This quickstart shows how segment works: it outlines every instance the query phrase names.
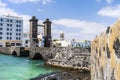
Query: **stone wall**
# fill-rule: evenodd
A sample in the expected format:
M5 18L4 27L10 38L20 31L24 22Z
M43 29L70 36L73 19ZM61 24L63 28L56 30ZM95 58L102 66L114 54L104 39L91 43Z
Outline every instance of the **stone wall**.
M77 69L83 69L90 70L90 54L89 49L81 48L64 48L60 47L62 48L56 48L56 50L54 52L55 55L53 59L49 59L46 63L46 64L54 66L65 67Z
M113 26L109 27L108 27L106 31L102 33L93 40L91 46L91 64L92 62L91 67L91 80L120 80L120 69L119 71L120 67L120 20L118 20Z
M0 54L13 55L27 57L25 56L29 56L29 54L27 50L26 51L24 47L0 47Z
M0 53L3 54L11 55L10 47L0 47Z

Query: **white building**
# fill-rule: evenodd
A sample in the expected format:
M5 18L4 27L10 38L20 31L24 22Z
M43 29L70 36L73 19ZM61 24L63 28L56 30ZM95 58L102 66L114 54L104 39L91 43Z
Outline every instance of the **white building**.
M7 15L9 16L0 16L0 45L1 47L12 46L17 46L15 47L20 46L22 45L23 28L23 19L20 17L11 16Z
M30 47L30 38L29 33L23 33L23 42L22 43L23 47ZM43 34L38 34L37 38L38 36L38 46L40 47L44 46L43 43Z
M70 42L65 40L64 36L64 32L62 30L60 33L60 39L58 40L53 40L52 42L52 46L55 47L68 47L72 44Z
M71 41L71 46L74 47L78 47L89 48L91 45L91 41L85 40L81 41L77 41L73 40L75 41Z
M30 42L29 33L23 33L23 42L22 43L23 47L30 47Z
M69 47L71 45L69 41L63 40L56 40L58 41L53 41L52 44L53 47Z

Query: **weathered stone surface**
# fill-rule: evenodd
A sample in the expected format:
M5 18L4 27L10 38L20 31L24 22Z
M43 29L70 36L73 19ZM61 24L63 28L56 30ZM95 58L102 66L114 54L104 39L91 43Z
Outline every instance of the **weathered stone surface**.
M85 69L90 70L90 54L89 49L85 49L84 47L84 49L80 48L56 48L55 55L52 59L48 59L48 62L47 60L46 64L54 66L65 67L77 69Z
M92 62L91 67L91 80L120 80L120 69L119 71L120 67L120 20L118 20L113 26L109 27L106 31L102 33L93 40L91 46L91 64Z
M29 56L29 52L27 50L26 51L24 47L0 47L0 54L1 54L14 55L22 57L28 57Z

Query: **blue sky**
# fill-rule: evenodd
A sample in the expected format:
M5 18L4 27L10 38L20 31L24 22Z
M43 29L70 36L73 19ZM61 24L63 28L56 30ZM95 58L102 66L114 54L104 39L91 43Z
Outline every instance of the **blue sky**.
M91 40L97 35L104 31L105 31L106 27L109 26L110 26L118 20L120 16L120 0L0 0L0 15L8 15L8 14L12 15L19 16L23 17L24 21L24 32L28 32L29 30L29 21L28 21L31 17L32 16L36 16L39 20L40 21L39 24L43 24L41 23L47 18L49 18L52 22L52 34L53 38L59 38L59 35L62 30L65 34L65 38L68 40L72 40L74 38L77 40L83 40L88 39L86 40Z

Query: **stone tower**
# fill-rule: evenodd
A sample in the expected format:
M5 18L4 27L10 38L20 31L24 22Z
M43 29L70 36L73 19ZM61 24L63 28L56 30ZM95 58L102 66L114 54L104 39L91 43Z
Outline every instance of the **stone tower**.
M44 47L50 47L51 45L51 24L52 22L48 20L50 19L45 19L47 20L44 22L43 21L44 27Z
M30 54L33 54L34 52L34 50L37 46L38 48L38 44L37 33L37 28L38 30L37 26L38 18L37 20L35 16L33 16L31 20L30 18Z

